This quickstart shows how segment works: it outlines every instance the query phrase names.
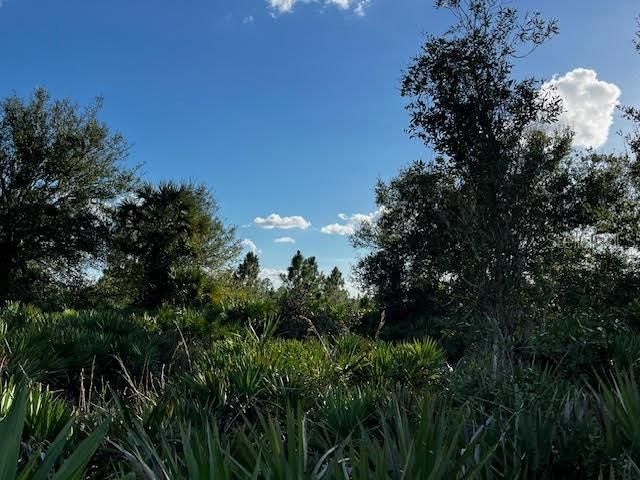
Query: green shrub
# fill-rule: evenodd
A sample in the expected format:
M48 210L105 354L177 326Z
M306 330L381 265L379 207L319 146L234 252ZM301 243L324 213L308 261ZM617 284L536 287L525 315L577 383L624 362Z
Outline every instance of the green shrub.
M543 363L556 368L568 378L575 378L581 375L592 376L594 371L607 371L611 366L610 343L619 335L626 332L626 326L621 322L610 320L588 315L551 318L539 326L527 341L526 352L530 358L534 358L539 363Z
M637 462L640 458L640 389L634 371L630 370L625 372L618 372L610 377L610 381L600 380L600 403L606 435L606 445L609 454L618 461L625 471L633 469L633 462Z
M33 439L37 442L52 441L73 417L74 413L70 406L62 399L52 393L49 388L39 384L35 384L28 389L26 401L23 436L26 440ZM6 417L13 406L21 388L11 379L0 385L0 417Z
M27 389L22 385L15 390L4 418L0 422L0 443L2 447L0 454L0 478L7 480L29 478L36 480L44 480L48 478L55 480L71 480L84 478L84 472L92 457L102 442L107 430L107 424L104 424L82 442L60 464L60 459L67 444L67 440L73 425L73 419L69 420L59 431L46 450L39 449L28 456L21 452L21 441L27 413ZM33 397L31 403L33 409Z

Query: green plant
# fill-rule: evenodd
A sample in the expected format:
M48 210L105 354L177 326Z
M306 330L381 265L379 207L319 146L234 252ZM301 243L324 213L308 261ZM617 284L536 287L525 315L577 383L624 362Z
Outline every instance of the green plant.
M34 438L40 441L51 441L73 417L73 411L65 401L51 393L50 389L40 384L34 384L28 390L25 413L25 421L24 436ZM17 393L20 387L11 379L0 386L0 417L5 417L14 405Z
M486 463L491 460L495 446L486 444L483 440L486 427L491 421L472 430L468 429L465 417L446 403L433 398L428 398L423 401L416 420L403 410L397 402L392 405L391 413L382 417L381 430L379 439L371 433L363 432L359 442L347 447L350 459L344 463L345 478L364 479L400 479L409 478L444 479L457 478L466 479L478 477Z
M15 397L7 414L0 422L0 443L3 447L0 453L0 476L3 480L22 479L43 480L49 478L56 480L79 480L83 478L84 471L91 458L102 442L109 424L104 423L82 442L64 459L59 467L55 468L60 459L67 442L67 438L74 423L73 419L68 421L45 451L39 450L26 459L22 458L20 454L20 446L26 415L28 390L25 386L21 386L16 389Z
M119 474L135 473L135 478L150 480L171 480L179 478L188 478L192 480L227 479L238 478L232 475L233 464L230 460L228 450L223 446L217 429L208 421L203 423L200 428L182 425L177 430L173 426L163 431L159 440L153 440L142 424L128 419L126 438L122 439L122 443L113 443L122 456L126 465L120 465Z
M633 462L640 459L640 390L633 370L618 372L611 377L609 382L600 380L600 403L606 436L606 443L609 453L615 458L621 459L627 469L637 468Z

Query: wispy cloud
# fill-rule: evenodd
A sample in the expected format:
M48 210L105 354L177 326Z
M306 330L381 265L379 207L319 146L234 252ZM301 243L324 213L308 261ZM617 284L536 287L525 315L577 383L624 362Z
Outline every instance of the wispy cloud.
M366 12L366 8L370 5L371 0L362 0L358 2L353 10L356 15L359 16L364 16Z
M543 85L543 90L552 91L559 96L563 103L564 111L559 120L560 126L567 126L575 132L574 143L577 146L598 148L607 142L611 127L613 123L613 115L619 103L621 91L617 85L600 80L594 70L577 68L560 77L555 77Z
M294 238L288 236L284 236L284 237L275 238L274 243L285 244L295 244L296 242Z
M359 16L364 16L371 0L267 0L268 6L276 13L280 14L292 12L297 4L316 4L324 7L331 6L347 11L351 11Z
M253 253L255 254L260 252L256 245L251 239L245 238L245 239L241 241L241 245L245 248L249 250Z
M255 19L253 15L248 15L243 18L242 23L246 25L249 24L253 24L255 21Z
M256 217L254 220L254 224L260 228L269 229L300 229L304 230L308 229L311 225L303 216L281 216L275 213L273 213L266 217Z

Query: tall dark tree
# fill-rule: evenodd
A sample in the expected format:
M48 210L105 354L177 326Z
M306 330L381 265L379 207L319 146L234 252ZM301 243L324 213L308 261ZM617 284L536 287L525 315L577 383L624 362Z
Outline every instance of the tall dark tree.
M342 272L335 266L327 277L325 276L322 295L322 310L325 329L331 332L335 332L348 329L352 326L358 315L358 301L350 297Z
M301 316L299 315L309 316L313 315L314 308L322 293L322 286L324 281L324 277L320 271L315 257L311 257L305 258L299 250L293 257L286 273L281 275L284 290L288 293L285 296L285 309L291 317Z
M324 277L320 271L315 257L306 257L298 250L293 257L286 273L281 275L282 285L280 292L280 306L283 322L284 334L292 336L303 336L309 328L308 321L314 318L319 311Z
M627 140L632 152L636 157L640 156L640 108L636 106L624 106L622 110L626 118L632 122L634 129L632 133L627 136ZM636 34L635 42L634 43L636 49L640 54L640 29ZM638 19L638 24L640 27L640 16Z
M13 96L4 100L0 106L0 299L39 300L37 290L47 285L62 284L83 278L88 263L102 256L108 233L108 218L106 211L108 204L129 189L132 177L131 172L122 169L121 161L126 157L127 145L120 135L112 133L106 125L98 119L101 101L83 109L68 100L53 100L44 89L36 89L28 100Z
M260 272L260 265L258 257L254 252L248 252L242 262L237 268L235 275L236 279L245 285L250 285L248 286L256 285L258 281Z
M344 278L342 272L337 268L339 267L334 267L330 273L325 280L324 291L326 295L334 295L344 291L345 289L345 283Z
M557 254L557 245L571 231L588 220L579 216L580 190L573 182L570 157L572 136L570 132L544 133L561 112L562 104L534 78L514 79L514 62L557 33L556 23L543 21L537 14L521 16L515 9L496 0L440 0L436 6L450 9L459 21L441 37L428 36L421 52L404 75L401 92L409 100L410 134L435 150L436 158L430 163L417 162L388 184L380 182L375 193L383 214L375 224L364 224L354 239L355 245L371 250L357 268L365 286L372 287L384 306L411 303L480 320L490 319L506 336L528 327L532 312L548 300L541 290L548 265Z
M299 250L293 257L286 273L281 275L282 285L279 291L280 310L282 318L283 335L299 337L304 336L310 333L333 334L344 333L354 322L358 315L358 302L350 298L345 286L343 275L336 266L327 277L320 271L315 257L305 257Z
M148 183L137 189L134 196L123 201L114 212L113 221L114 248L106 274L112 283L120 285L123 290L133 296L132 301L146 307L154 307L166 302L175 302L190 296L181 289L191 290L196 295L204 278L221 272L238 253L238 247L233 228L226 227L218 215L216 202L205 187L189 184L164 183L156 187Z

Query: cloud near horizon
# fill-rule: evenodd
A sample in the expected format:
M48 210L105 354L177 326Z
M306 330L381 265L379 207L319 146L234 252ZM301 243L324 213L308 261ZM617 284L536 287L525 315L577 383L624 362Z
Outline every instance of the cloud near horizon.
M261 269L259 274L259 278L268 280L272 282L273 286L277 288L282 285L282 280L281 275L286 276L288 272L287 269L279 268L271 268L267 267ZM353 297L357 297L363 293L358 287L352 280L348 275L345 279L345 286L347 290Z
M303 216L287 216L283 217L275 213L273 213L266 217L256 217L254 220L254 224L259 227L265 229L300 229L304 230L308 229L311 225Z
M260 278L270 280L277 288L281 283L281 275L286 275L287 273L286 269L268 268L262 268L259 275Z
M561 76L555 76L542 86L543 91L550 91L555 90L555 94L559 96L563 103L564 112L559 119L559 127L570 127L575 133L574 142L575 146L590 148L599 148L607 142L613 122L613 115L619 103L621 91L617 85L599 80L596 71L583 68L577 68Z
M322 6L333 6L343 10L349 10L359 16L364 16L367 8L371 1L372 0L267 0L267 4L272 10L278 14L291 13L297 4L318 4Z

